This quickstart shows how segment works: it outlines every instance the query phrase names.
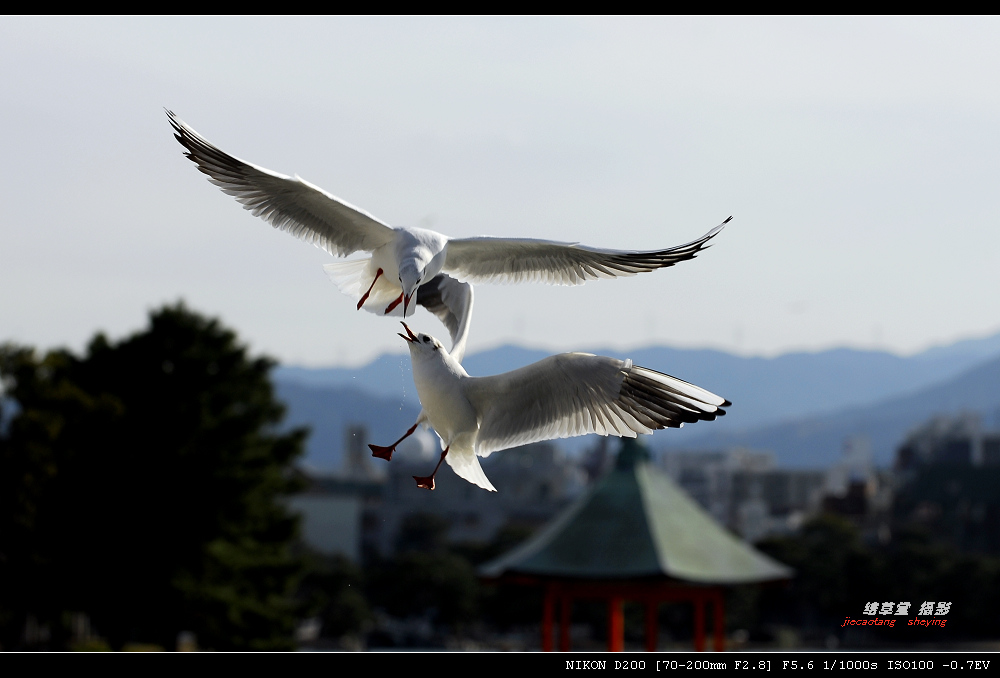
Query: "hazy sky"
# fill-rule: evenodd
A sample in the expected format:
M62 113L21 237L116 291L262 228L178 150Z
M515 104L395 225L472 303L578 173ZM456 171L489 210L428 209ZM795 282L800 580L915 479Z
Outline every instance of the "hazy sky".
M359 363L384 350L403 351L395 322L355 310L322 273L331 256L263 223L213 186L181 154L162 109L168 107L222 149L272 170L303 177L394 225L428 226L454 236L527 236L627 249L661 248L693 240L732 214L734 220L699 259L647 275L574 287L478 285L469 351L511 341L559 350L658 343L762 354L845 345L908 351L1000 330L1000 21L994 18L623 19L7 18L0 21L0 119L4 133L0 181L7 215L0 229L0 340L80 348L97 329L118 336L143 326L148 308L182 298L194 309L221 316L257 350L299 365ZM445 336L444 327L421 310L413 328Z

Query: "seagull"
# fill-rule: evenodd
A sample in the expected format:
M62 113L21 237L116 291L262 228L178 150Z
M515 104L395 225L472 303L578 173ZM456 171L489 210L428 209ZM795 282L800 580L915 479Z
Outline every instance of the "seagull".
M618 359L584 353L561 353L499 376L471 377L434 336L413 333L404 321L405 334L399 334L409 345L414 380L422 407L417 422L393 447L412 433L421 422L434 428L444 449L431 476L413 476L419 487L434 490L437 470L445 459L458 476L484 489L496 492L477 459L510 447L557 438L571 437L593 433L626 437L724 416L731 402L704 389L674 377Z
M327 274L342 292L357 301L357 308L385 315L401 315L405 320L414 299L441 319L452 335L451 355L461 362L464 355L473 303L472 283L501 283L540 282L561 285L578 285L592 279L628 276L670 266L695 257L732 217L692 242L662 250L628 251L594 248L572 243L526 238L504 238L492 237L452 238L432 230L408 227L394 227L297 176L283 175L239 159L217 148L167 109L166 113L185 154L215 185L265 221L336 256L346 257L358 252L370 252L369 257L324 265Z

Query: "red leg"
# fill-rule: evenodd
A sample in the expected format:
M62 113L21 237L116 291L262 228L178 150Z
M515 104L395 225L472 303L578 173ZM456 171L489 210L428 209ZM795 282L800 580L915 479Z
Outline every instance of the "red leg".
M368 298L374 286L378 279L383 273L383 269L379 268L376 273L375 277L370 287L362 297L357 306L357 310L360 310Z
M441 464L444 460L448 452L448 447L442 453L438 462L434 470L430 476L423 477L413 476L417 483L418 487L430 490L435 490L435 481L434 479Z
M392 302L388 305L383 314L388 314L401 303L403 302L404 296L402 292L401 292L398 298L397 298Z
M392 453L394 452L397 445L399 444L409 436L413 434L419 423L415 423L401 438L394 442L391 446L383 447L370 444L367 446L372 450L373 456L387 460L391 460Z

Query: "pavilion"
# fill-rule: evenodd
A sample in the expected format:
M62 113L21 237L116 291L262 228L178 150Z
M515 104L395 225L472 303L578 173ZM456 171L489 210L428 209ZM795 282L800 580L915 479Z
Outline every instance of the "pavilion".
M605 599L608 605L608 651L624 650L623 600L638 601L646 606L646 649L655 652L658 634L657 613L661 602L692 602L694 609L694 644L697 651L705 650L705 605L710 602L714 608L714 650L724 651L724 588L728 586L788 580L794 571L761 553L726 530L650 462L647 449L636 439L624 438L614 469L524 544L481 567L478 573L486 580L543 587L542 651L552 651L555 608L560 612L559 650L568 652L570 643L569 629L573 599Z

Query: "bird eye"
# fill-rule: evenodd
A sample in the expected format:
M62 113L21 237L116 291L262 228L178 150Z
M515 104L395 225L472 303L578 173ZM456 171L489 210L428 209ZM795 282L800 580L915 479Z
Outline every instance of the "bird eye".
M425 343L429 343L430 339L429 337L425 336L423 340L424 342Z

